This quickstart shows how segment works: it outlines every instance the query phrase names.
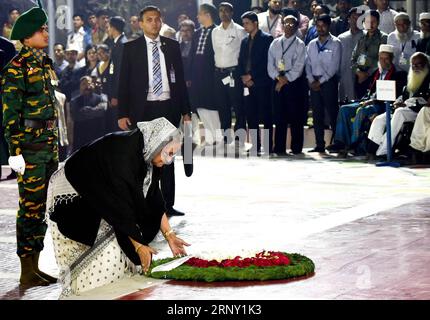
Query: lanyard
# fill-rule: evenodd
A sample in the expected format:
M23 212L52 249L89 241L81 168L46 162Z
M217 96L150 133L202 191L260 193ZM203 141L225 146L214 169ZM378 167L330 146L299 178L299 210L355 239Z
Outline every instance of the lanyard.
M405 47L407 43L408 42L406 42L402 44L402 54L404 51Z
M321 45L319 44L319 40L316 42L318 47L318 53L323 52L326 48L327 42L328 44L329 39L327 39L323 45Z
M284 43L283 39L281 42L282 50L282 56L283 58L285 54L289 49L295 41L295 37L290 43L288 47L284 50Z
M269 32L271 32L273 28L279 19L279 14L277 17L272 24L273 25L270 25L269 16L267 16L267 25L269 29Z

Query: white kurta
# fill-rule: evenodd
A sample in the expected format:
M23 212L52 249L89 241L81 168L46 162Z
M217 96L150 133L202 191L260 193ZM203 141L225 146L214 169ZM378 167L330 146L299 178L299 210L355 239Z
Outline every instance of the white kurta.
M385 131L386 127L386 113L383 113L375 118L373 122L369 131L368 138L374 142L380 145L376 153L377 156L379 156L387 154L387 139ZM408 107L405 107L396 109L391 120L391 143L393 147L396 138L405 122L414 122L417 116L417 113Z
M397 70L402 70L408 72L410 65L410 58L416 51L416 47L417 41L420 37L420 33L417 31L413 31L410 39L405 42L401 42L396 36L396 32L389 33L387 40L387 44L394 46L394 63ZM405 60L402 59L402 55L403 57Z
M361 30L355 34L352 34L350 30L339 35L338 37L342 44L342 51L340 71L339 96L339 100L342 100L347 97L350 100L356 99L355 89L354 87L355 75L352 70L351 65L351 61L352 53L358 41L362 36L365 33Z
M430 106L426 106L421 109L417 116L411 137L411 142L410 146L415 149L424 152L430 152Z

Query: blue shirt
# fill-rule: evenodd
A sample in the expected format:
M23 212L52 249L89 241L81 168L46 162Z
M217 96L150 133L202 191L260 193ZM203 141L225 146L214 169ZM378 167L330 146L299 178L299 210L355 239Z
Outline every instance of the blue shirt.
M315 82L315 77L320 77L319 80L320 84L321 84L327 81L337 74L340 66L342 47L340 40L330 34L325 43L320 43L318 37L310 42L307 48L306 69L306 75L309 83Z

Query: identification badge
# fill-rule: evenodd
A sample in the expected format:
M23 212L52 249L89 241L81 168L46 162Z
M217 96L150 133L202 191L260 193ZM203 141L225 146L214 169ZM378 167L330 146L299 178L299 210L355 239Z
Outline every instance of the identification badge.
M243 94L245 97L250 95L249 88L247 87L244 88L244 93Z
M173 68L172 69L171 67L170 72L171 83L176 83L176 77L175 72Z
M358 59L357 63L359 64L357 65L364 66L366 65L367 56L365 54L361 54Z
M278 61L278 70L280 71L284 71L286 70L285 63L284 59L282 59Z
M110 65L109 74L112 75L114 74L114 65L112 62Z
M234 78L230 77L230 87L233 88L235 87L235 82Z
M224 85L228 85L230 82L230 76L228 76L223 79L222 80L222 81Z
M402 53L399 59L399 64L402 65L406 65L408 64L408 60L405 56L404 53Z

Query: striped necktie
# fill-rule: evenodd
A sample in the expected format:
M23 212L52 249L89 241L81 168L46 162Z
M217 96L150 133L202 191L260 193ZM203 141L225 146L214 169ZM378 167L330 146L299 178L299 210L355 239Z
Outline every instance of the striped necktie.
M153 81L152 86L153 90L153 94L158 97L162 94L162 78L160 60L160 54L158 46L156 41L152 41L151 43L153 46L152 51L153 73Z

